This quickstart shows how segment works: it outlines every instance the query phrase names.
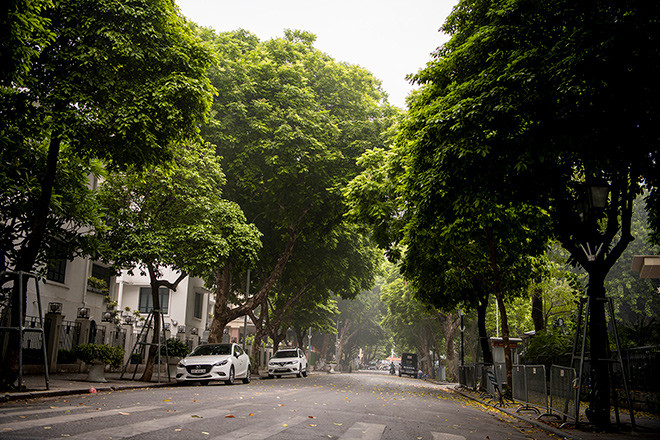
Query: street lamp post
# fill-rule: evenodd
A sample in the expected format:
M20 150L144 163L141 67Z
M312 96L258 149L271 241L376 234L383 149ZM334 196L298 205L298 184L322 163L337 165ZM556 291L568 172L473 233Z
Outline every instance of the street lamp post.
M585 412L588 419L598 427L607 427L610 423L610 387L608 357L609 346L605 313L606 298L604 284L607 269L603 249L606 245L601 242L602 238L599 234L597 212L604 209L607 205L609 186L604 182L597 182L587 187L587 196L588 202L583 220L587 228L587 238L597 238L596 242L591 243L587 240L586 247L580 245L587 259L587 265L586 269L589 275L589 282L587 290L587 295L589 299L589 331L590 353L590 377L589 406Z

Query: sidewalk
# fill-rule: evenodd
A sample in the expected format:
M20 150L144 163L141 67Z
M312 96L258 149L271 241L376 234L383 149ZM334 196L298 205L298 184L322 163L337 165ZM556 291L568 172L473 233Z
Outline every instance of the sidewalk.
M614 412L612 412L612 420L613 432L596 432L589 430L589 426L581 425L577 429L573 426L558 428L562 424L548 417L538 420L537 414L527 411L516 412L521 405L513 404L507 407L496 406L482 399L479 393L461 388L458 385L454 387L454 391L481 404L491 406L510 416L527 422L534 426L556 435L561 439L582 440L617 440L640 439L660 439L660 417L646 414L635 413L636 430L632 430L629 414L624 408L619 411L621 427L617 430Z
M136 380L130 380L132 376L132 371L124 374L124 378L120 380L121 372L115 372L105 373L106 383L86 381L87 373L58 373L49 375L49 387L47 391L44 375L29 375L23 376L23 384L25 389L22 391L0 392L0 402L31 399L36 398L79 394L126 389L149 388L175 386L177 381L168 382L167 374L161 373L161 383L158 382L158 377L155 372L150 382L139 381L141 373L135 375ZM253 376L252 380L262 378Z

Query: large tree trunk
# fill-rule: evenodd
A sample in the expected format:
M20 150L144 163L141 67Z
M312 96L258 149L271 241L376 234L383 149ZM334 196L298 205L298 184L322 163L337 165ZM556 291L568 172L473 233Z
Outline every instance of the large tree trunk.
M446 313L443 325L444 329L446 344L446 351L447 371L451 376L453 378L458 378L458 363L456 358L455 343L456 334L458 327L458 320L450 313Z
M252 311L266 299L272 288L280 278L291 255L298 237L298 231L295 223L289 226L289 236L284 248L271 272L255 295L245 299L244 303L233 308L229 308L229 300L231 292L231 265L216 269L216 285L214 315L209 334L209 342L222 340L222 335L225 327L232 320L245 315Z
M544 317L543 308L542 289L538 286L533 289L531 300L532 298L532 308L531 315L534 327L536 334L545 328L545 321Z
M161 331L161 308L159 291L160 287L167 287L174 291L180 282L187 276L186 273L182 273L174 283L171 283L166 280L158 280L156 274L155 263L149 263L148 268L150 279L153 308L153 332L151 342L147 354L147 359L145 365L145 369L140 379L141 381L148 382L152 379L155 361L159 353L159 342L166 343L164 340L160 341Z
M319 360L322 360L323 362L327 362L328 358L331 335L326 333L323 337L323 340L319 354Z
M15 266L16 271L32 272L38 255L41 249L45 234L56 174L61 142L59 135L53 134L50 141L46 164L41 184L41 192L35 205L29 233L20 250ZM8 334L8 343L4 361L0 363L0 390L11 390L18 378L19 367L18 362L19 347L18 332L12 332ZM12 292L10 316L10 327L18 327L24 324L26 314L27 295L23 298L19 298L18 280L16 280ZM22 316L19 312L19 301L23 301ZM22 292L27 292L27 278Z
M267 318L268 309L265 301L261 305L259 316L257 316L251 311L248 313L255 327L255 337L252 346L251 356L255 359L259 359L260 350L262 346L263 340L267 333L266 327L264 322ZM259 374L259 362L255 362L252 368L254 374Z
M590 302L589 318L590 358L590 376L591 380L589 394L589 406L584 413L591 422L600 427L607 427L610 423L610 387L609 366L607 361L610 357L607 327L605 312L606 301L605 296L604 282L607 271L602 268L593 268L589 275L589 283L587 291Z
M256 329L254 340L252 345L251 354L252 359L253 357L254 363L252 366L252 374L257 375L259 374L260 362L260 352L263 342L264 335L262 327Z
M286 337L286 331L281 332L277 331L279 332L274 332L270 335L273 340L273 347L274 351L275 351L279 350L279 346L281 343Z
M484 364L489 365L493 365L493 359L492 352L486 326L486 313L487 311L489 294L487 293L479 299L479 303L477 309L477 322L479 338L479 344L481 348Z
M509 338L509 331L507 315L502 293L502 286L494 241L491 227L485 227L486 237L490 251L491 267L493 274L494 293L498 304L501 321L506 373L508 391L512 390L512 363L511 350Z
M210 328L208 340L209 343L221 343L223 339L224 329L233 318L228 303L231 286L231 273L229 265L215 270L216 286L214 312L213 319Z

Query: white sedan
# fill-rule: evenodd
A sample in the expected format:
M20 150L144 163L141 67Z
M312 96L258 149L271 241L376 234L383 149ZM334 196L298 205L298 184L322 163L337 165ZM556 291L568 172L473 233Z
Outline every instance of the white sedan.
M177 367L176 380L180 382L196 381L203 385L207 385L212 380L224 381L228 385L232 385L236 379L242 379L245 384L250 383L250 361L249 357L238 344L205 344L197 346L192 352L178 363Z
M307 376L308 367L307 362L307 358L301 349L298 348L294 349L288 349L278 350L273 356L269 362L268 367L268 377L273 378L274 376L279 377L286 374L294 374L298 377Z

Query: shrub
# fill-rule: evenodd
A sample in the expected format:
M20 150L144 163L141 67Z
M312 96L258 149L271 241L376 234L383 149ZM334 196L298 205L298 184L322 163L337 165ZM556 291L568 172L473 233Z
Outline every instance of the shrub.
M81 344L74 349L75 357L88 364L90 364L96 361L109 365L113 368L119 368L121 365L123 360L124 352L123 348L101 344Z
M169 357L185 357L189 353L189 349L186 343L176 338L171 338L166 341L167 353ZM165 356L165 346L161 346L161 355Z

